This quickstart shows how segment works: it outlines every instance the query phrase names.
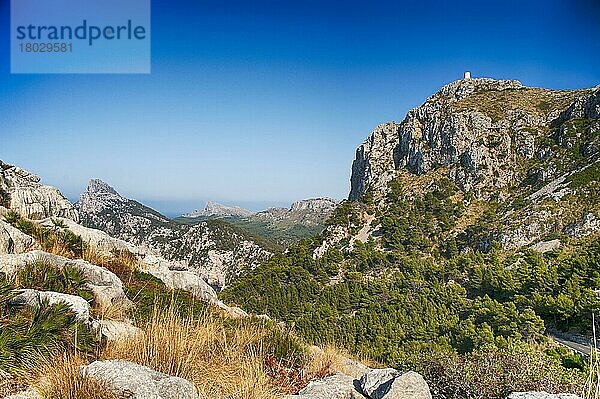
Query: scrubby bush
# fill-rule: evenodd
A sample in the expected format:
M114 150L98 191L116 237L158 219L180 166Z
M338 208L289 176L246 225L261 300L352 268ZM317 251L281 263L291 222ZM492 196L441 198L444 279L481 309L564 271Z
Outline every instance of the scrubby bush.
M51 291L81 296L89 302L93 302L93 294L87 286L87 280L81 271L70 266L66 266L62 268L55 267L42 261L38 261L28 264L18 272L17 280L20 287L40 290L45 291Z
M95 339L88 330L86 326L76 320L68 305L61 303L50 305L45 300L37 307L27 307L16 309L7 305L13 293L12 287L5 282L0 284L0 344L0 371L11 374L17 374L34 368L43 360L62 352L74 352L91 353L95 350L96 344Z

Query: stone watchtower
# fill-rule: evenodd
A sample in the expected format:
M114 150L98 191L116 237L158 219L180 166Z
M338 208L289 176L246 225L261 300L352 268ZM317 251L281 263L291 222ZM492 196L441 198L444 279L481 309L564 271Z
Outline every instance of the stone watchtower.
M470 80L471 78L471 73L470 71L466 71L464 72L464 76L463 80Z

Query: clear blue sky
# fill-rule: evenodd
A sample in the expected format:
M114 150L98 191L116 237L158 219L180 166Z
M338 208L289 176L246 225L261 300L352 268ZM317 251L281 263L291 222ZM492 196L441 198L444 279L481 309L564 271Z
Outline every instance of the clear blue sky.
M152 75L9 75L9 0L0 0L0 159L38 173L47 183L58 186L69 198L76 198L91 177L103 178L125 195L141 200L171 214L202 205L207 198L257 208L270 204L284 204L296 199L318 196L346 197L354 150L378 123L402 119L407 110L418 105L441 86L462 76L463 70L471 70L474 76L520 79L526 85L559 88L589 87L600 83L600 8L597 0L489 1L272 1L207 1L157 0L152 2Z

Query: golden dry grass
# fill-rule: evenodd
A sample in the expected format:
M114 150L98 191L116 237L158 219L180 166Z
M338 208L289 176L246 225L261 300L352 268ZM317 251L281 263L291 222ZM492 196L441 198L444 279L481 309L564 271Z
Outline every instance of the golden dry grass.
M111 270L115 269L114 272L118 274L130 273L138 269L138 265L136 255L128 251L113 251L109 257L106 253L95 247L88 244L84 250L82 258L92 264L105 267Z
M92 316L97 320L109 320L124 321L130 319L132 311L131 306L123 301L119 301L112 303L108 303L104 301L95 301L92 310Z
M583 388L582 397L584 399L596 399L600 398L600 358L597 349L592 348L592 354L589 358L588 369L588 374Z
M28 384L38 392L46 399L117 399L117 397L104 388L101 382L85 377L81 377L79 367L86 362L79 357L68 355L64 355L48 361L39 367L37 372L29 376L27 380Z
M135 339L111 343L107 346L101 356L104 359L123 359L138 363L167 374L182 377L194 383L202 394L209 398L250 399L277 398L290 391L290 387L275 384L273 378L266 373L262 348L262 339L268 332L257 323L242 323L234 328L227 326L227 320L217 316L206 313L194 318L190 317L179 317L172 308L164 310L156 308L144 334Z

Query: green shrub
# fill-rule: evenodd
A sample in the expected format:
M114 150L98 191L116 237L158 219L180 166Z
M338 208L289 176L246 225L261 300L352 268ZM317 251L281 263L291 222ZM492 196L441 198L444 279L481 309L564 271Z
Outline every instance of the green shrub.
M546 355L542 349L528 344L511 341L501 348L493 347L485 347L466 355L459 355L450 350L425 344L420 348L415 348L410 357L395 366L402 370L413 370L422 374L428 383L434 397L453 399L504 399L511 393L517 391L541 391L579 394L583 381L583 374L575 370L567 370L554 358Z
M60 269L39 261L25 265L27 266L18 273L18 280L21 287L35 289L45 291L52 291L81 296L89 302L93 302L93 294L87 287L87 280L81 271L69 266Z
M96 348L96 342L94 337L89 331L86 326L77 321L67 304L59 303L50 306L47 301L43 301L38 307L9 307L8 302L13 295L13 287L4 280L0 278L0 372L16 375L25 370L31 370L43 360L62 352L72 352L76 351L86 354L91 354Z

